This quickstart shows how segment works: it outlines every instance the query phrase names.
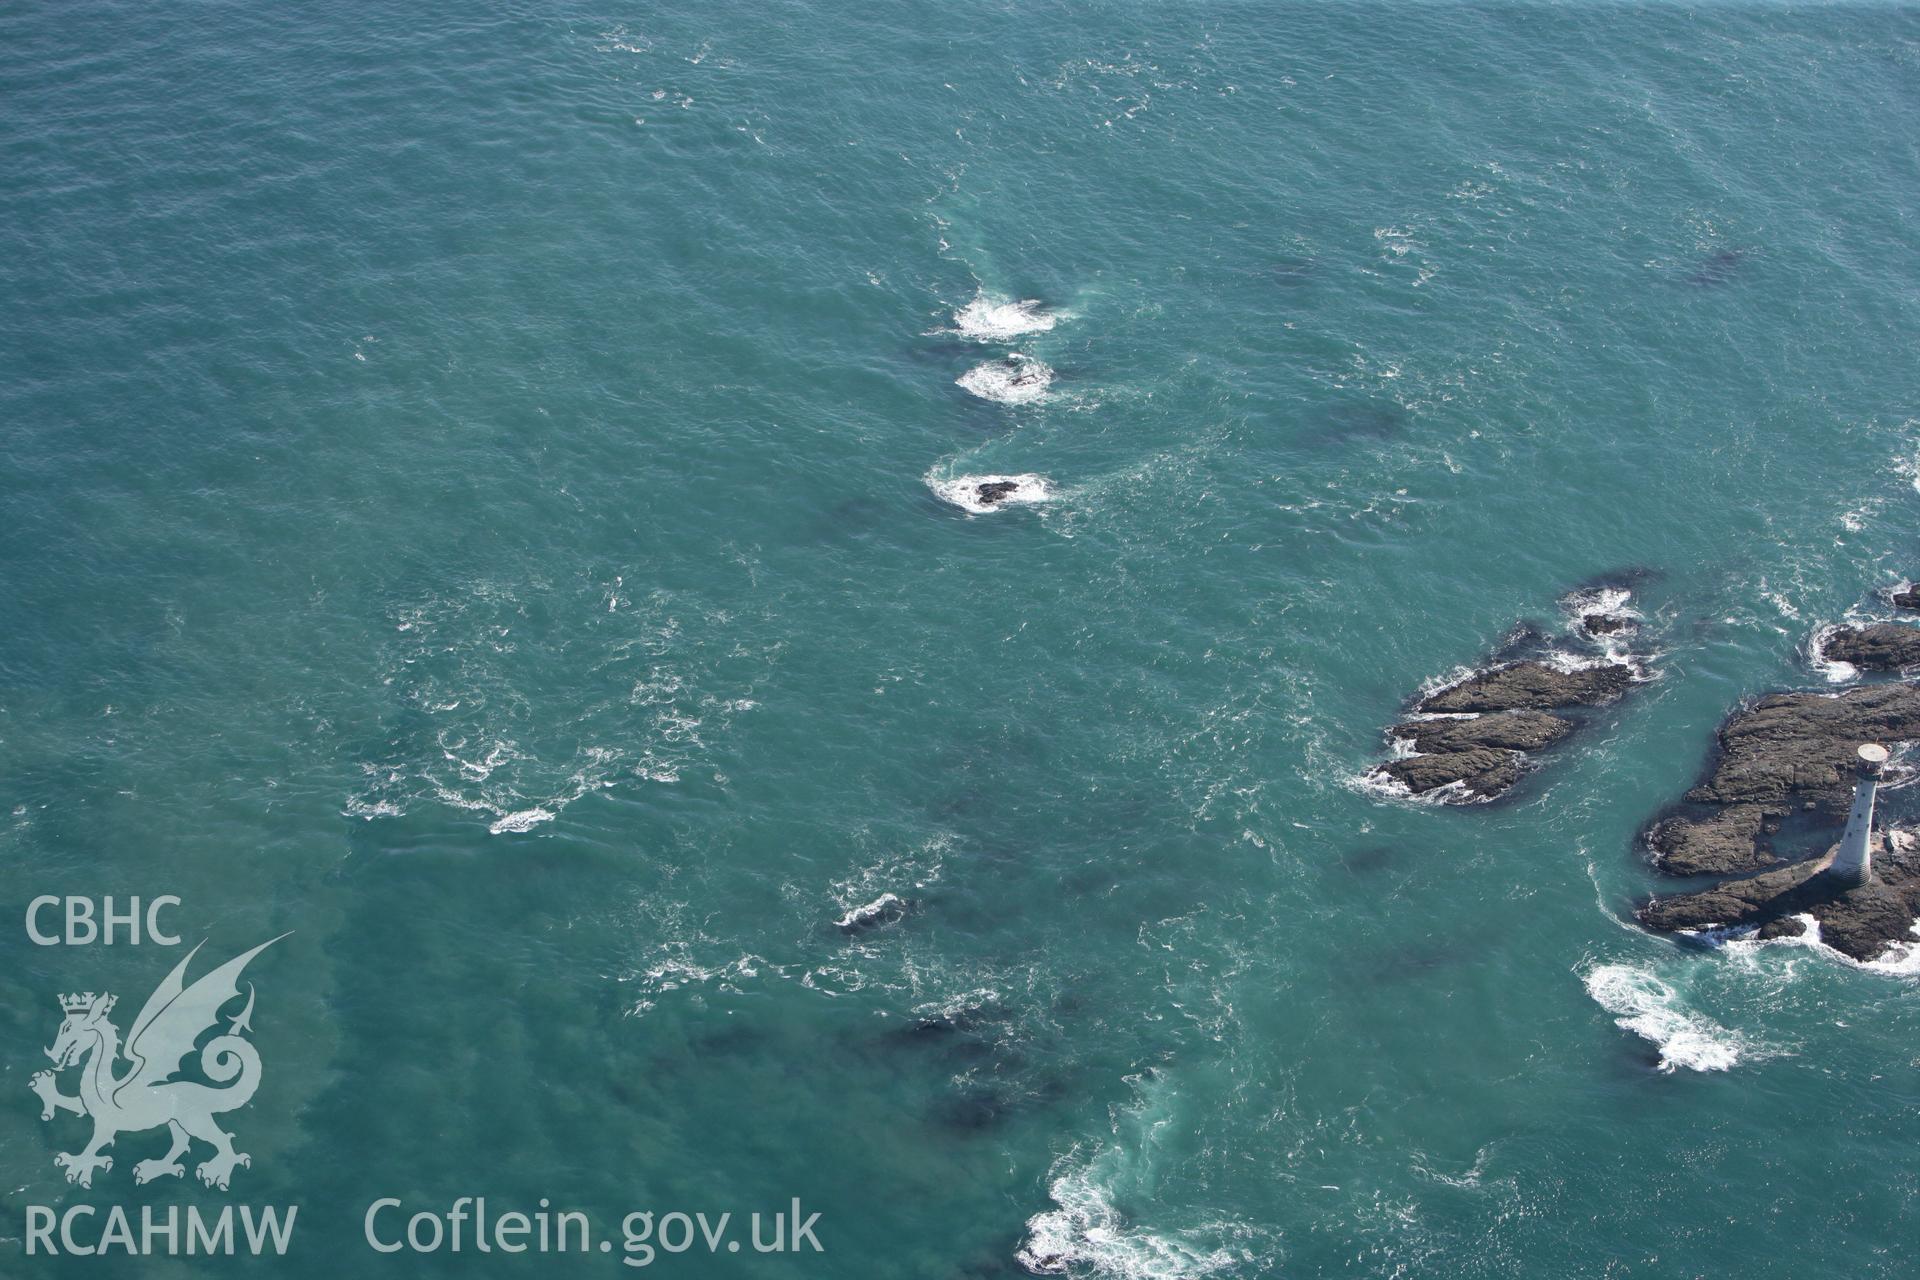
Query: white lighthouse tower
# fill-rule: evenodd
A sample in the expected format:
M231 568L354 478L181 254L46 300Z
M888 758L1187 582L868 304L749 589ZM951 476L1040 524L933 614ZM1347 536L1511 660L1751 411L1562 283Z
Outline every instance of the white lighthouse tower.
M1878 781L1890 754L1883 745L1869 743L1859 747L1856 752L1859 762L1856 785L1844 834L1826 874L1830 881L1845 888L1854 888L1865 884L1871 875L1871 828Z

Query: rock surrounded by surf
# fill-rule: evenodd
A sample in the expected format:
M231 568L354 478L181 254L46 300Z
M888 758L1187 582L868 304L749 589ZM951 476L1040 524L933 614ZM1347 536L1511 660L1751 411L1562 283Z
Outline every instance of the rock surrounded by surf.
M1029 473L1013 475L965 475L947 478L929 476L926 483L942 499L974 515L987 514L1009 506L1042 503L1052 498L1054 492L1045 477Z
M1843 884L1824 874L1835 856L1856 783L1859 746L1868 743L1897 745L1920 741L1920 682L1864 683L1837 693L1792 692L1767 695L1730 713L1717 732L1713 759L1682 801L1648 825L1645 837L1658 870L1674 876L1720 875L1726 878L1706 889L1655 896L1638 908L1637 919L1650 930L1672 933L1742 932L1767 940L1816 932L1819 940L1857 961L1878 961L1890 947L1910 945L1920 906L1920 841L1912 832L1894 829L1870 834L1871 872L1864 884ZM1920 662L1920 626L1879 622L1824 627L1809 646L1809 658L1831 678L1842 663L1847 679L1861 671L1903 671ZM1911 779L1912 770L1896 763L1884 775L1891 783Z
M1045 399L1054 377L1053 370L1043 362L1021 353L1013 353L1004 359L984 362L969 369L956 380L956 384L977 397L1009 405L1031 404Z
M1398 754L1369 773L1369 781L1388 790L1445 803L1463 804L1489 801L1509 791L1531 767L1531 753L1553 745L1575 730L1580 712L1613 703L1648 675L1645 658L1624 648L1624 638L1637 633L1637 616L1629 609L1630 592L1612 586L1569 595L1560 602L1570 619L1567 639L1554 643L1526 625L1488 664L1417 699L1407 719L1387 730Z
M1872 622L1826 628L1817 634L1810 647L1814 663L1833 672L1836 664L1844 664L1843 678L1859 671L1897 672L1920 666L1920 626L1902 622Z
M1802 936L1817 925L1819 940L1855 961L1870 962L1882 959L1888 948L1911 944L1916 917L1920 915L1920 841L1911 830L1893 829L1870 837L1872 871L1865 884L1849 887L1832 884L1825 875L1835 851L1751 875L1732 878L1700 891L1655 897L1641 907L1637 916L1644 925L1658 932L1689 933L1729 931L1749 932L1760 940Z

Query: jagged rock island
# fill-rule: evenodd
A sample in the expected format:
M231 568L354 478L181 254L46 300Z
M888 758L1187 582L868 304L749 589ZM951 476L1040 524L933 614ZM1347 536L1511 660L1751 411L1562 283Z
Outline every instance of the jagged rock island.
M1577 593L1561 602L1573 618L1573 647L1556 647L1530 627L1522 627L1497 656L1475 673L1423 696L1411 706L1408 719L1386 731L1403 755L1377 766L1368 777L1410 794L1458 804L1482 802L1503 794L1519 781L1529 766L1528 754L1557 742L1575 729L1577 720L1566 714L1613 703L1645 676L1642 662L1620 649L1621 639L1636 631L1635 616L1625 607L1630 594L1622 587L1603 587Z
M1850 887L1828 883L1828 871L1835 852L1750 876L1728 880L1703 891L1652 899L1638 914L1644 926L1662 932L1750 928L1759 939L1799 936L1806 930L1805 915L1818 920L1821 941L1863 963L1880 957L1890 943L1914 941L1912 926L1920 911L1920 841L1912 832L1898 829L1876 834L1872 841L1872 873L1866 884Z
M1818 922L1822 941L1858 961L1877 959L1891 943L1914 942L1912 926L1920 910L1920 841L1903 829L1872 833L1867 842L1871 871L1860 884L1837 874L1833 865L1841 846L1826 843L1844 825L1860 768L1859 750L1863 744L1920 741L1920 684L1892 683L1859 686L1838 694L1792 693L1766 696L1731 714L1719 729L1716 756L1680 806L1649 826L1646 836L1658 869L1677 876L1712 874L1730 877L1707 889L1653 898L1638 910L1642 925L1659 932L1747 929L1761 939L1801 935L1809 917ZM1812 835L1825 851L1795 858L1793 849L1776 847Z
M1786 856L1775 851L1770 840L1789 819L1835 827L1843 820L1852 786L1851 761L1859 743L1920 740L1920 685L1901 683L1858 686L1839 694L1795 693L1770 695L1731 715L1719 729L1716 756L1702 780L1685 795L1685 802L1653 824L1646 834L1658 869L1674 875L1735 874L1776 867Z

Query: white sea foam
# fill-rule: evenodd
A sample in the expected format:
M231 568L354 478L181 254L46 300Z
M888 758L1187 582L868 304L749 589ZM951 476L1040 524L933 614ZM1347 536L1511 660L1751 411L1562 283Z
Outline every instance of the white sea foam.
M1186 1280L1218 1272L1241 1260L1220 1246L1210 1249L1146 1230L1129 1221L1116 1209L1100 1177L1108 1153L1104 1152L1083 1164L1070 1154L1055 1165L1048 1191L1057 1208L1031 1217L1016 1260L1030 1271L1042 1275L1088 1275L1116 1280Z
M1475 668L1464 666L1456 666L1448 672L1428 679L1419 686L1412 701L1416 705L1422 704L1432 697L1465 682L1488 668Z
M988 361L969 369L956 380L957 385L978 397L1009 405L1031 404L1045 399L1053 378L1053 370L1043 362L1019 353L1014 353L1004 360Z
M1611 615L1617 614L1635 617L1640 616L1628 607L1632 597L1631 590L1622 587L1603 586L1574 592L1564 597L1562 603L1567 612L1576 618L1595 613Z
M1137 1094L1132 1104L1110 1113L1111 1138L1074 1147L1059 1158L1050 1171L1048 1191L1055 1207L1030 1217L1016 1260L1033 1273L1119 1280L1191 1280L1229 1269L1246 1274L1266 1274L1272 1260L1267 1254L1269 1233L1243 1220L1199 1205L1179 1208L1167 1203L1161 1189L1170 1185L1193 1186L1179 1175L1165 1138L1193 1122L1173 1075L1163 1071L1127 1078ZM1145 1203L1155 1207L1150 1221L1136 1210Z
M1680 1067L1701 1072L1730 1070L1750 1048L1739 1034L1685 1008L1678 993L1646 967L1622 962L1596 965L1582 975L1587 991L1600 1006L1616 1016L1617 1025L1652 1043L1661 1051L1660 1071L1671 1073Z
M1859 674L1858 668L1852 664L1835 659L1829 659L1825 653L1825 646L1829 638L1845 624L1829 624L1818 628L1808 643L1809 665L1830 683L1839 684L1857 679Z
M888 892L865 904L848 910L835 924L842 930L853 930L880 923L897 913L905 909L905 903L898 895Z
M1422 793L1416 793L1406 784L1385 771L1382 766L1375 766L1365 771L1345 778L1346 783L1351 789L1380 798L1411 804L1430 806L1451 806L1488 803L1497 797L1470 794L1464 781L1450 782ZM1419 754L1409 750L1406 755Z
M1624 666L1633 667L1637 676L1639 672L1638 665L1629 660L1605 654L1597 656L1580 655L1557 649L1552 649L1538 654L1537 659L1541 664L1562 672L1569 673L1609 666ZM1504 662L1498 666L1513 665Z
M1004 342L1025 334L1052 330L1059 317L1037 300L1015 300L992 296L981 290L971 301L954 313L955 329L964 336L981 342Z
M967 475L945 478L929 473L925 481L939 498L974 514L987 514L1009 505L1041 503L1050 500L1054 495L1048 481L1037 474L997 475ZM1015 486L1013 490L994 501L983 501L980 495L980 486L1009 483Z
M522 834L559 820L574 801L637 778L668 785L702 765L708 739L755 705L748 693L756 657L738 648L726 614L679 599L666 591L636 592L617 576L562 591L483 579L452 593L408 602L391 616L383 681L434 726L427 750L403 749L361 763L363 782L344 802L344 813L365 820L398 817L426 801L470 815L494 835ZM594 617L593 694L580 690L580 701L552 700L541 709L558 719L538 751L506 730L525 725L524 709L535 701L537 657L581 615ZM550 622L534 622L528 607L530 590L553 604ZM598 696L609 680L630 690L625 698Z
M1879 956L1869 961L1858 961L1824 942L1819 920L1809 912L1794 916L1805 926L1802 933L1781 938L1762 940L1752 936L1755 931L1752 927L1726 931L1704 930L1690 935L1712 945L1723 947L1728 953L1752 955L1765 948L1784 947L1804 948L1826 959L1866 971L1906 978L1920 977L1920 921L1916 921L1910 929L1914 936L1912 940L1900 940L1889 943Z
M1587 590L1573 592L1561 599L1561 606L1567 618L1567 631L1577 637L1599 645L1608 660L1632 665L1629 638L1642 619L1642 615L1631 606L1632 592L1625 588L1604 586ZM1626 619L1629 626L1610 633L1596 634L1587 629L1585 619L1593 615Z
M1920 452L1911 456L1894 458L1893 469L1895 474L1908 481L1916 492L1920 492ZM1910 428L1914 425L1914 420L1910 419L1902 426Z
M1890 943L1880 956L1871 961L1857 962L1862 969L1902 977L1920 977L1920 920L1916 920L1910 931L1914 936L1913 941L1903 940ZM1814 926L1817 931L1817 921Z
M556 815L550 810L540 807L533 807L504 814L489 825L489 834L518 833L525 832L543 823L553 820Z

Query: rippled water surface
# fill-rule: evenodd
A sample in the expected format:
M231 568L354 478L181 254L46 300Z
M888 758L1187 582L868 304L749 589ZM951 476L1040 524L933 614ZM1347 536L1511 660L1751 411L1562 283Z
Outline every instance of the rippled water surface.
M661 1256L657 1270L703 1276L954 1277L1907 1275L1916 1223L1916 1007L1911 977L1851 967L1805 944L1686 951L1626 923L1654 882L1635 833L1693 779L1723 713L1758 690L1823 686L1805 640L1919 569L1920 19L1900 7L1018 4L417 7L362 5L15 6L0 14L0 869L13 919L34 894L180 895L182 931L220 957L293 929L251 968L264 1084L231 1126L254 1157L228 1193L128 1176L161 1136L125 1134L113 1172L82 1193L51 1164L84 1131L27 1092L70 989L119 991L127 1018L178 955L151 947L41 948L1 927L0 1167L7 1274L197 1276L222 1265L21 1257L26 1204L301 1204L285 1276L614 1273L618 1258L373 1257L360 1241L368 1202L674 1210L818 1209L822 1256ZM1572 589L1630 572L1659 676L1569 740L1501 804L1453 808L1397 802L1359 784L1410 693L1485 654Z

